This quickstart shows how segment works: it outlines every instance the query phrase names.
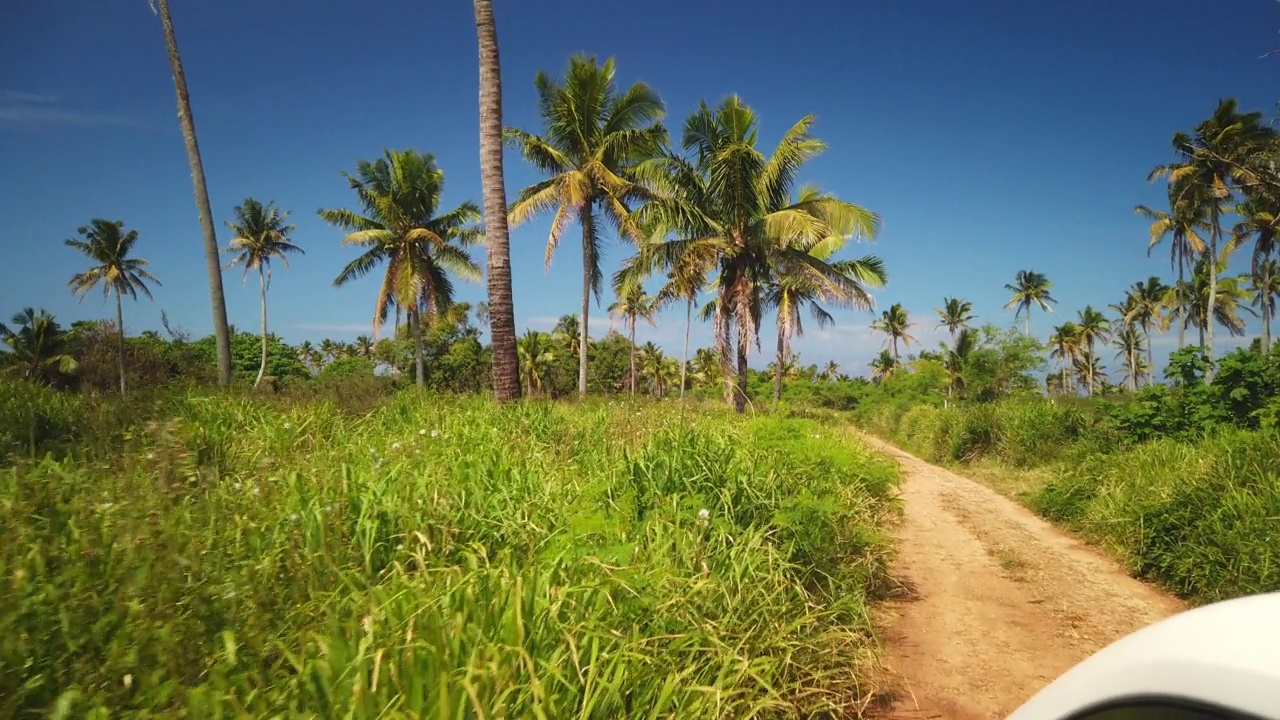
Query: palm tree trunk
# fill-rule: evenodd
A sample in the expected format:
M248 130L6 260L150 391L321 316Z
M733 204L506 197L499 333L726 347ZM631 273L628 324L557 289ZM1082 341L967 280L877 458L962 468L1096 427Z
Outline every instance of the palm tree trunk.
M895 334L891 334L890 337L893 356L895 361L895 366L899 360L898 339Z
M636 382L635 351L635 340L636 320L638 319L633 316L629 320L629 339L630 343L629 350L629 392L631 397L635 396Z
M1217 265L1218 257L1217 253L1218 243L1221 231L1218 206L1214 202L1211 214L1213 225L1209 250L1209 283L1208 296L1205 317L1205 341L1209 364L1206 373L1205 383L1211 383L1214 376L1215 359L1214 348L1214 315L1217 291Z
M417 387L425 387L425 381L423 351L423 340L421 322L421 313L419 308L415 306L407 311L414 343L415 377Z
M1029 323L1031 310L1029 305L1024 317L1025 323L1025 336L1030 337Z
M1061 380L1060 385L1060 391L1064 394L1066 393L1067 385L1067 363L1065 352L1063 356L1060 360L1060 376Z
M1186 319L1185 315L1187 308L1183 302L1184 298L1180 295L1186 291L1184 283L1185 279L1185 255L1180 256L1178 264L1178 272L1179 306L1178 310L1181 315L1178 332L1178 349L1181 350L1185 345L1185 341Z
M500 61L496 27L490 0L473 0L478 42L479 70L479 127L481 172L486 246L488 307L492 349L492 375L495 397L501 403L519 400L521 392L516 342L506 197L504 179L502 137L503 129Z
M209 282L219 378L220 383L224 386L230 385L232 377L230 339L218 246L200 153L198 146L185 76L168 5L168 0L158 0L158 8L176 92L178 117L188 156L203 239Z
M261 296L261 360L259 372L253 386L257 387L262 383L267 365L268 353L267 297L267 289L264 268L259 264Z
M779 328L777 343L777 354L773 401L774 409L776 410L780 401L783 381L785 350L785 334L782 328Z
M1150 330L1148 325L1143 325L1144 337L1146 344L1146 351L1148 366L1148 375L1143 385L1150 385L1153 381L1155 368L1153 358L1153 351L1151 341Z
M1269 353L1271 344L1270 321L1270 313L1265 300L1262 307L1262 335L1261 333L1262 354L1265 355Z
M748 367L747 354L748 346L740 337L737 344L737 381L734 399L735 411L740 414L744 413L747 399L747 385Z
M581 321L579 329L579 354L582 359L579 364L578 385L579 398L585 397L587 390L588 369L587 364L589 336L588 319L592 289L592 273L596 260L594 256L594 226L591 207L589 203L581 215L581 222L583 237L583 291L581 307Z
M691 322L694 300L691 296L687 303L686 324L680 376L680 383L679 400L684 399L687 376L688 358L688 351L691 327Z
M118 338L118 356L120 392L123 397L126 393L125 354L125 332L123 323L122 302L119 290L116 290L116 307Z

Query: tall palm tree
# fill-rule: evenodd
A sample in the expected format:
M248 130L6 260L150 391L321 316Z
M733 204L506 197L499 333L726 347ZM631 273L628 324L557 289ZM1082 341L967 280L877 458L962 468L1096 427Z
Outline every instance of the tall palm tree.
M880 318L872 322L872 328L886 334L886 342L891 345L893 359L897 362L900 358L898 346L899 341L908 346L916 340L909 332L911 328L917 327L917 323L910 322L909 315L900 303L895 303L886 310L882 312Z
M1032 307L1037 306L1047 312L1052 312L1050 305L1058 302L1051 296L1052 283L1044 274L1029 270L1021 270L1016 274L1014 284L1005 284L1005 289L1013 294L1009 302L1004 307L1007 309L1016 307L1015 316L1015 321L1020 314L1025 315L1025 334L1030 337L1030 316Z
M1068 387L1067 379L1068 367L1073 366L1082 348L1080 326L1073 322L1068 321L1059 326L1055 327L1049 339L1050 354L1060 361L1060 389L1065 392Z
M808 271L808 267L791 260L780 263L767 290L764 304L766 309L776 310L777 337L777 355L775 371L774 402L775 408L780 401L786 359L791 356L790 343L792 337L802 337L801 311L807 304L812 317L819 327L826 327L835 321L819 302L835 306L870 311L874 305L867 289L883 287L887 281L887 274L882 259L870 255L859 259L829 262L830 266L842 276L842 282L835 284L820 282ZM825 262L829 259L820 255L825 248L820 247L810 252L810 256Z
M481 232L475 225L481 217L479 208L470 200L445 213L438 212L445 177L430 154L420 154L414 150L387 151L376 162L358 161L355 175L343 172L359 201L362 212L345 209L321 209L318 215L327 222L350 232L342 242L368 249L346 265L333 282L337 287L367 274L383 262L387 265L375 306L373 325L374 339L392 307L405 310L413 337L416 379L418 386L424 385L422 310L426 310L429 320L453 303L453 285L449 273L468 279L479 279L481 271L465 249L480 240Z
M1171 184L1179 184L1181 190L1207 196L1204 206L1209 227L1209 243L1203 255L1216 260L1222 247L1221 217L1231 196L1231 186L1242 179L1247 172L1239 162L1266 139L1268 132L1261 123L1261 112L1240 113L1235 99L1220 100L1212 116L1195 127L1192 133L1178 132L1172 138L1173 149L1178 159L1173 163L1154 168L1148 179L1167 178ZM1208 262L1206 317L1214 317L1217 300L1217 263ZM1214 358L1214 323L1208 322L1205 328L1205 347L1210 359ZM1206 379L1212 381L1213 369L1211 363Z
M1100 381L1106 378L1105 370L1095 352L1088 348L1084 348L1075 356L1074 366L1079 382L1086 387L1086 394L1091 396L1095 390L1099 389Z
M1207 237L1211 231L1207 219L1208 195L1189 181L1184 180L1177 183L1170 183L1168 189L1168 200L1170 208L1168 212L1156 210L1140 205L1135 208L1136 212L1152 221L1149 231L1148 254L1167 237L1170 238L1170 266L1176 270L1178 283L1184 282L1186 270L1190 268L1196 257L1205 252L1208 247ZM1179 324L1178 348L1185 346L1185 324Z
M101 286L105 297L111 294L115 294L120 392L126 394L125 352L125 333L121 298L126 293L136 300L139 290L149 299L153 297L147 283L161 283L145 269L149 263L144 259L128 257L139 237L136 231L123 232L123 222L95 218L86 226L79 227L77 231L84 239L66 239L65 244L80 251L94 263L89 269L74 275L69 282L74 293L82 298L92 289Z
M13 357L11 366L29 380L47 381L54 372L69 373L76 369L77 363L65 348L65 335L52 315L44 310L27 307L12 317L13 329L0 322L0 340L4 341Z
M1261 349L1264 354L1270 352L1272 343L1271 338L1271 319L1276 316L1277 297L1280 297L1280 262L1274 259L1269 259L1262 262L1255 273L1251 274L1249 290L1252 296L1252 305L1259 308L1259 314L1262 320L1262 331L1260 339Z
M1245 287L1248 275L1226 276L1229 249L1224 247L1220 254L1216 269L1211 268L1207 257L1198 258L1192 273L1192 278L1186 285L1185 310L1182 323L1196 326L1199 333L1201 346L1205 348L1205 340L1210 327L1219 325L1225 328L1232 337L1239 337L1245 335L1245 323L1240 316L1241 311L1254 314L1249 306L1250 296ZM1216 301L1210 316L1209 299L1212 293ZM1217 278L1211 289L1209 280L1211 276Z
M280 211L269 202L265 205L250 197L233 210L234 220L226 223L233 235L229 247L224 251L235 255L229 266L243 265L245 279L250 270L255 270L259 273L261 302L261 364L255 383L255 387L262 383L267 365L268 350L267 293L271 278L270 263L273 258L278 258L288 267L287 254L304 252L292 241L291 234L295 227L287 222L289 211Z
M503 403L519 400L521 391L510 261L508 214L504 176L502 138L503 130L501 73L498 41L491 0L473 0L478 43L479 71L479 119L480 155L487 270L487 297L482 320L477 306L478 321L491 328L492 360L492 376L496 401Z
M546 333L528 330L518 343L518 350L521 374L527 394L532 397L543 396L545 388L544 379L550 367L555 360L554 345L550 336Z
M959 298L946 297L942 308L935 308L934 312L940 316L940 322L936 327L947 327L953 339L960 330L969 327L971 322L977 317L972 313L972 302Z
M629 382L630 394L634 397L636 382L636 356L635 333L638 320L643 319L654 325L654 299L645 293L642 285L631 276L621 271L614 276L614 288L617 299L608 309L610 313L624 319L628 331L629 347Z
M1261 303L1262 330L1261 337L1261 349L1264 354L1270 350L1270 320L1274 312L1274 300L1269 298L1269 289L1276 283L1275 276L1276 265L1273 258L1280 244L1280 211L1270 197L1255 193L1254 197L1236 207L1235 212L1244 219L1234 227L1230 243L1234 247L1253 239L1253 250L1251 254L1250 288L1254 295L1254 305ZM1268 311L1268 301L1272 309Z
M1077 320L1079 344L1079 349L1076 354L1077 363L1083 368L1087 374L1086 386L1087 394L1091 395L1096 384L1093 373L1098 366L1097 359L1094 350L1095 343L1105 342L1111 337L1111 324L1101 312L1088 305L1083 309L1079 311Z
M756 148L758 120L754 111L733 95L713 109L704 102L685 122L681 142L690 159L669 154L644 164L637 173L656 196L639 211L644 226L674 232L677 238L660 244L650 252L658 268L671 268L687 253L711 248L716 260L715 299L709 307L725 382L726 397L740 413L746 409L747 357L751 345L758 344L758 328L766 289L773 270L785 261L804 266L816 283L838 288L848 280L823 258L830 256L852 238L874 239L880 220L874 213L809 187L793 195L803 163L825 150L825 143L811 135L812 116L805 116L785 133L771 156L767 157ZM815 254L810 251L821 246L831 246Z
M1149 366L1143 358L1144 337L1136 325L1131 323L1123 325L1121 330L1115 334L1113 341L1118 350L1116 357L1122 359L1123 364L1130 389L1136 391L1140 380L1146 376Z
M694 308L698 295L704 290L716 259L715 248L708 244L696 245L693 251L684 253L668 272L666 282L654 297L659 308L670 302L685 301L686 321L680 369L680 381L679 398L683 400L687 382L688 352ZM652 260L647 257L647 248L643 246L630 266L636 270L651 266Z
M571 57L562 82L541 71L535 77L539 111L544 125L544 134L538 135L512 128L506 130L507 141L520 149L525 159L548 178L522 190L510 210L511 224L517 226L538 214L555 209L545 253L545 264L549 266L566 226L576 219L582 231L583 288L579 342L581 356L586 356L589 334L590 297L594 294L599 302L602 280L600 265L601 236L599 218L616 228L621 236L641 243L642 235L630 216L629 204L641 197L641 188L633 182L632 172L636 164L657 154L668 138L661 121L665 109L660 98L648 85L638 82L621 92L615 83L615 66L612 57L599 65L594 57L578 55ZM581 363L577 386L580 396L587 392L587 364Z
M1152 355L1151 332L1152 326L1160 326L1163 321L1162 314L1164 306L1164 300L1169 290L1157 276L1151 276L1144 282L1134 283L1127 292L1124 305L1127 309L1122 319L1127 324L1134 324L1142 329L1147 355L1147 367L1155 367Z
M167 0L149 0L153 11L159 13L175 88L178 118L188 157L199 219L201 227L209 281L219 379L221 385L228 386L232 380L232 365L230 345L230 332L227 317L220 259L215 227L200 154L185 75Z

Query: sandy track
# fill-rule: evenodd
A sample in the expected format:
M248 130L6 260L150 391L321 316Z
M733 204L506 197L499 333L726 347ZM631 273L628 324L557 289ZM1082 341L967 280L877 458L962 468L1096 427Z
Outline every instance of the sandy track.
M900 462L905 516L897 534L899 554L894 573L904 586L902 596L885 604L884 639L889 669L901 678L903 692L888 717L969 720L1005 717L1044 685L1087 656L1125 634L1183 609L1179 601L1127 575L1113 560L1059 530L1021 506L978 483L932 465L870 436L864 441Z

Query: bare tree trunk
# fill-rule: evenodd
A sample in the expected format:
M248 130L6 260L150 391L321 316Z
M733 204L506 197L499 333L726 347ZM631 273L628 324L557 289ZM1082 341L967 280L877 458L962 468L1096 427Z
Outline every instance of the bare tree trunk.
M509 235L502 152L502 107L500 62L496 26L490 0L473 0L479 51L479 123L481 171L487 253L489 319L493 352L492 371L495 396L500 404L518 400L521 394L517 353L510 257Z
M679 399L684 400L687 377L688 355L688 351L691 327L691 322L694 299L690 297L687 302L686 325L680 375L680 384Z
M267 365L268 353L267 297L267 289L266 278L263 266L259 265L261 297L261 360L259 372L253 386L257 387L262 383Z
M220 385L230 385L232 377L230 339L218 246L200 152L198 146L187 86L167 0L158 0L158 8L164 34L176 92L178 117L188 156L199 218L201 226L208 273Z
M1212 206L1211 217L1213 223L1210 246L1208 250L1209 256L1209 286L1205 317L1205 342L1209 363L1206 373L1205 383L1211 383L1215 374L1216 359L1214 352L1214 315L1217 297L1217 250L1221 231L1218 205L1215 201Z
M125 350L125 331L123 323L122 302L118 289L116 292L116 305L118 340L118 352L119 378L120 392L123 397L126 393Z
M780 402L781 393L782 389L785 357L785 333L780 327L777 340L777 354L775 378L773 398L774 409L776 410Z
M587 392L588 370L586 359L588 355L589 335L588 319L592 292L592 269L596 261L594 254L594 219L592 215L592 206L588 204L581 216L583 239L583 293L581 307L581 321L579 329L579 353L582 359L579 364L578 383L578 393L580 398L585 397Z
M737 370L736 375L737 381L734 402L735 411L740 414L744 413L747 399L748 370L747 355L747 344L739 337L737 348Z
M423 350L422 321L420 308L415 305L416 306L407 310L409 320L413 336L415 365L415 380L417 387L425 387L425 380Z
M629 339L630 343L629 352L629 389L631 397L634 397L636 388L635 346L636 319L634 316L629 319Z

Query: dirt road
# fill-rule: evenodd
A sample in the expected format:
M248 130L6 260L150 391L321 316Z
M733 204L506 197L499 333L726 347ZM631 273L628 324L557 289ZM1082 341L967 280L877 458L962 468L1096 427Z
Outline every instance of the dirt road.
M889 669L900 677L904 690L889 717L903 719L973 720L1004 717L1058 675L1113 640L1182 609L1181 602L1128 576L1115 562L983 485L932 465L868 436L868 443L900 461L905 518L898 532L899 556L895 570L905 589L902 597L887 604L884 636Z

